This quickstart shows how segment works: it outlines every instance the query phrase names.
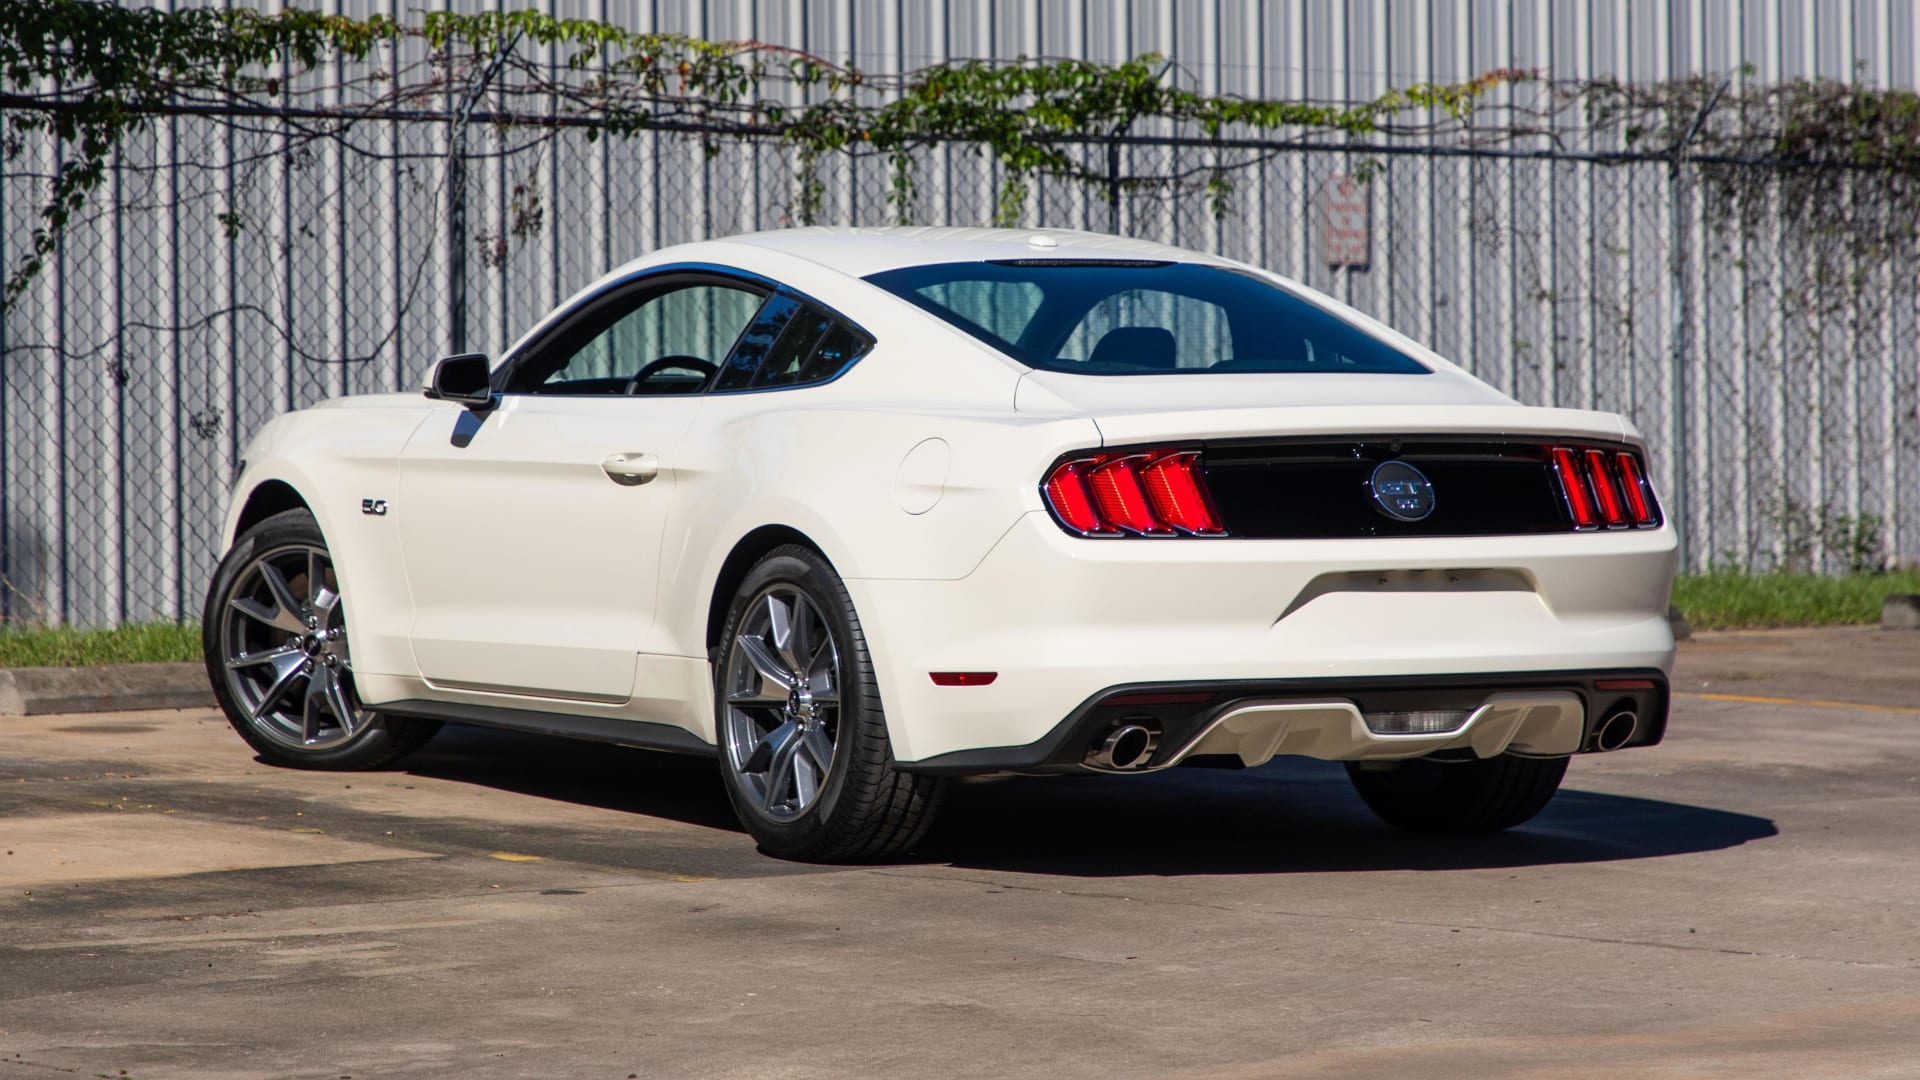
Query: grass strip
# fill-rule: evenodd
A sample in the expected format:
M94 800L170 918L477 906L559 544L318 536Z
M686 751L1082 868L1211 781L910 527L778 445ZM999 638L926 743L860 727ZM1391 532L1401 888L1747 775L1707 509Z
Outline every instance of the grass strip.
M164 622L127 625L108 629L78 629L65 626L0 628L0 667L75 666L200 660L202 654L200 625Z
M1813 574L1721 571L1681 576L1674 585L1673 602L1696 629L1745 629L1777 627L1870 624L1878 622L1885 597L1892 594L1920 594L1920 569L1831 577ZM202 654L199 624L162 622L129 625L108 629L77 629L69 627L0 628L0 667L71 666L200 660Z
M1858 574L1835 577L1804 573L1753 573L1721 571L1681 576L1675 583L1672 602L1696 629L1744 629L1778 627L1872 624L1879 621L1884 600L1891 594L1920 594L1920 570L1904 570L1878 574Z

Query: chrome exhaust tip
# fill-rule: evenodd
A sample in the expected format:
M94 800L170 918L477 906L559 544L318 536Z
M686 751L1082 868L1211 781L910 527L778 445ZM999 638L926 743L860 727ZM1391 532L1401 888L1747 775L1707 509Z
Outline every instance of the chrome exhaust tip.
M1606 717L1595 730L1593 737L1594 748L1600 751L1613 751L1625 746L1637 732L1639 721L1637 713L1630 709L1621 709Z
M1089 764L1105 769L1126 770L1145 764L1155 747L1158 738L1154 732L1139 724L1124 724L1111 731L1089 754L1087 760Z

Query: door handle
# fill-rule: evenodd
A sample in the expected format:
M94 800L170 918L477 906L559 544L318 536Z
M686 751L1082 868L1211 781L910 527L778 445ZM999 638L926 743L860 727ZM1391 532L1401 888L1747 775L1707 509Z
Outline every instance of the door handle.
M630 452L609 455L602 462L603 471L616 483L626 486L635 486L647 483L657 477L659 470L658 457L650 453Z

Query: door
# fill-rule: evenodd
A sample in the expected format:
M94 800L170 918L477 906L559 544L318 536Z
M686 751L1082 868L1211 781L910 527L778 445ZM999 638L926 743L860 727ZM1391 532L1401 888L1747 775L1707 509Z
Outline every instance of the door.
M482 414L449 403L421 426L403 452L397 516L414 611L411 640L421 673L439 687L616 704L631 696L637 653L652 651L661 537L674 495L676 454L711 378L765 299L760 287L728 279L682 274L633 282L586 301L495 372L498 406Z

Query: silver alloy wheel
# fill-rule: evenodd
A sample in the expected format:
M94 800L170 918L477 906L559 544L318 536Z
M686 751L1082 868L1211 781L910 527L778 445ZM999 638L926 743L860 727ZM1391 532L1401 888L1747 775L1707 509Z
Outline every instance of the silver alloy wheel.
M775 585L756 595L744 612L729 647L725 670L725 754L759 814L777 823L797 819L818 799L832 769L840 726L840 657L830 626L803 592L791 585Z
M223 607L222 646L229 691L254 729L277 743L299 750L323 750L346 743L364 730L370 717L360 706L352 686L351 662L337 578L327 549L312 544L288 544L260 554L239 573Z

